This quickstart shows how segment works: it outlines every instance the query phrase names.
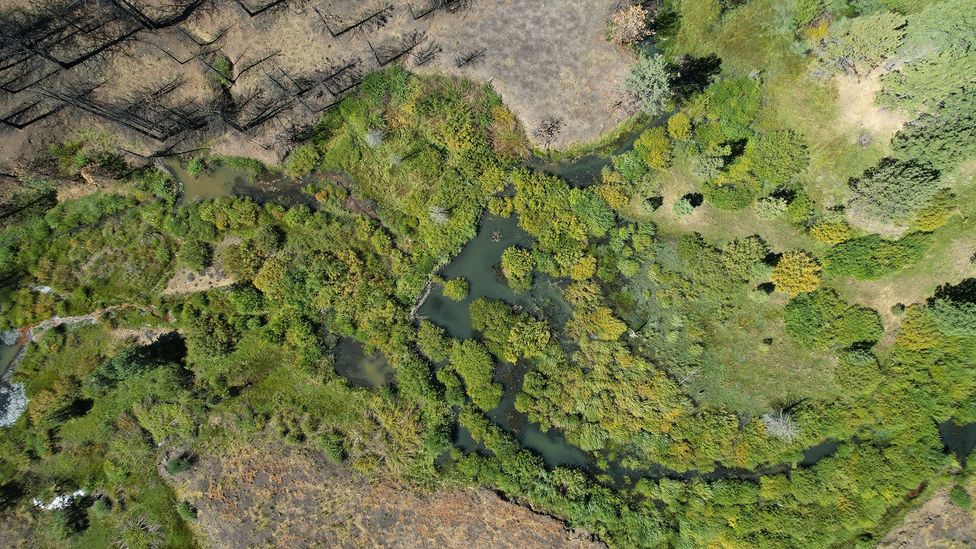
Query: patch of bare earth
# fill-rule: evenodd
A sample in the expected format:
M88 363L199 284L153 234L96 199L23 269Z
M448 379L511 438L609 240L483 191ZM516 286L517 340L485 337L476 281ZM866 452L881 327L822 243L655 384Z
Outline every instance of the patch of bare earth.
M559 149L594 140L620 123L627 115L621 104L621 84L633 60L625 50L605 40L606 21L618 2L614 0L552 0L545 2L528 2L517 0L477 1L455 21L443 17L432 24L429 33L444 52L422 70L455 74L492 84L509 106L521 118L530 134L546 116L562 120L561 130L552 145ZM483 51L479 59L458 69L457 58Z
M34 536L31 517L22 511L12 510L7 510L0 514L0 547L13 549L18 548L38 547Z
M161 328L143 327L141 328L116 328L111 331L111 335L115 340L133 342L140 346L147 346L152 344L159 340L162 336L170 334L177 330L169 328Z
M168 282L163 292L164 295L176 295L207 291L213 289L234 285L234 279L217 266L210 266L200 273L196 273L187 269L182 269L176 272Z
M177 492L198 508L197 524L204 543L212 547L361 547L500 548L601 547L586 534L567 530L559 521L506 501L486 490L452 490L423 495L394 482L370 482L346 466L332 464L317 453L293 448L256 444L222 453L220 457L204 459L190 471L172 480Z
M271 164L278 163L295 143L295 138L370 73L397 62L413 69L458 75L493 84L530 130L545 117L559 117L563 126L552 145L562 147L593 140L625 118L618 90L632 60L626 50L604 41L605 22L617 0L551 0L543 3L508 0L472 0L461 9L428 9L434 2L288 0L252 17L242 3L210 0L198 4L185 20L162 28L147 28L125 16L105 27L105 36L122 36L112 47L100 48L107 39L94 32L88 42L64 41L62 57L85 59L77 65L44 76L45 55L34 55L22 82L43 82L0 97L0 116L22 112L16 120L38 117L23 129L0 128L0 167L17 174L38 173L32 159L47 155L48 147L91 127L112 138L108 146L132 161L204 148L223 154L250 156ZM137 3L144 13L170 17L192 3L188 0L144 0ZM102 3L72 3L70 16L98 21L108 13ZM43 8L60 3L44 0L25 4L43 27ZM214 69L217 58L230 59L229 81L218 77ZM457 59L480 52L477 59L459 68ZM0 18L18 6L0 1ZM92 89L78 100L76 90Z
M879 549L938 548L952 549L976 546L976 527L972 514L951 503L948 495L949 491L947 487L939 491L921 507L908 513L903 524L889 533L879 545Z
M903 112L876 104L875 98L881 87L880 77L883 71L878 69L863 77L843 74L836 77L836 86L838 95L839 121L847 126L867 131L876 141L887 143L908 120L908 116Z

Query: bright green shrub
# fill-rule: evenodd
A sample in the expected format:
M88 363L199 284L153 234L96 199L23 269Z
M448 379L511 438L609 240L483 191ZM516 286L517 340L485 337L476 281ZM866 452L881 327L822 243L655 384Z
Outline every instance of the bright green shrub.
M885 240L878 235L871 235L843 242L833 247L826 255L826 272L832 275L853 277L859 279L876 279L914 264L921 259L931 243L931 239L927 233L914 233L896 241Z
M671 142L664 128L659 126L650 129L646 131L635 141L633 150L640 156L648 166L660 170L666 169L670 166L671 158Z
M517 292L523 292L528 290L532 285L532 273L535 267L535 263L531 253L526 249L515 247L509 247L503 253L501 259L501 269L507 280L510 287Z
M469 290L469 285L467 280L463 278L454 278L445 282L443 289L444 296L454 301L462 301L467 297Z
M495 408L502 399L502 386L493 381L494 363L491 356L482 344L472 340L466 340L454 343L450 355L450 365L463 379L469 398L480 408L485 411Z
M785 184L794 176L805 170L809 163L809 155L805 141L799 134L790 130L781 130L766 133L750 140L747 145L745 153L751 161L751 168L756 177L764 184L774 187Z
M821 348L847 347L857 343L877 341L884 334L878 313L874 310L847 303L832 290L822 290L815 292L796 296L788 303L785 311L786 327L789 334L805 346Z
M285 162L286 173L290 176L296 178L302 177L310 173L317 166L320 159L319 151L313 143L307 143L296 148L291 151Z

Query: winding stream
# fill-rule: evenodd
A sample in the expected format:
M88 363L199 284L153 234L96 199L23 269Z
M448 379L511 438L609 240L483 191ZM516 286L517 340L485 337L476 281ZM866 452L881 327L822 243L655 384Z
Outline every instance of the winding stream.
M471 302L481 297L505 302L514 308L548 320L557 334L573 311L563 299L561 289L566 283L536 272L530 291L518 295L510 289L499 272L500 255L509 246L532 247L533 239L519 227L517 217L502 218L486 213L480 221L477 235L467 243L458 256L438 273L445 279L464 277L470 285L469 297L459 302L445 298L441 285L434 285L415 313L418 318L430 320L456 339L474 338L469 312ZM492 421L516 437L522 445L538 454L549 467L570 466L595 474L608 473L616 483L639 477L688 479L698 477L713 480L724 478L754 479L791 470L795 465L779 464L751 470L725 468L719 464L714 472L705 474L694 471L680 473L652 464L639 470L628 469L615 462L601 469L596 456L573 446L556 430L543 431L513 406L527 368L523 365L499 364L493 376L505 389L499 406L486 414ZM229 166L222 166L196 177L189 174L176 159L166 160L165 166L183 187L185 200L192 201L230 195L247 195L260 202L272 200L286 204L306 203L312 199L300 191L303 182L266 173L255 176ZM362 345L350 339L342 339L334 350L336 372L356 387L383 387L395 383L395 373L382 354L366 355ZM529 159L526 167L563 178L573 185L583 187L599 182L603 168L611 163L609 155L590 153L570 161L552 161L537 155ZM963 461L976 445L976 424L958 425L943 422L940 432L949 449ZM835 453L839 445L838 441L827 441L806 449L796 466L808 467ZM614 155L626 151L648 125L641 124L604 149ZM457 426L453 442L466 452L485 451L463 427Z

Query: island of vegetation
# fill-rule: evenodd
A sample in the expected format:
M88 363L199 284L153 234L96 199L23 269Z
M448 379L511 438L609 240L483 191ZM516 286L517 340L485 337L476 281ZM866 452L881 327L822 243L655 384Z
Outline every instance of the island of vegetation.
M600 5L607 25L590 31L633 65L618 83L629 117L615 130L589 143L560 141L566 119L538 115L539 97L502 97L481 72L445 74L418 61L381 63L296 135L279 163L218 154L207 146L137 159L121 137L102 128L67 132L18 174L5 175L0 230L0 318L4 371L0 402L0 528L0 541L40 547L350 546L363 545L694 547L869 547L918 539L919 512L953 517L939 536L962 545L976 542L971 504L976 396L976 2L971 0L667 0ZM53 47L15 35L33 9L16 1L0 27L21 49L8 63L58 63ZM208 61L227 102L239 101L237 62L218 56ZM491 6L434 1L430 10L469 12L477 22ZM278 1L282 24L307 3ZM456 59L455 70L479 63L476 51ZM459 532L443 526L459 519L482 524ZM601 126L582 118L573 136ZM67 8L50 1L50 18ZM152 20L137 18L152 37Z

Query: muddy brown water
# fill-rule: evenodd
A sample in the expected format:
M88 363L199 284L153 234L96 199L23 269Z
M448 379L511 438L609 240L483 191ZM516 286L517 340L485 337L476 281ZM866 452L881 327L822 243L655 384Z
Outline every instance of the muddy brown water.
M314 208L318 205L313 198L301 191L304 185L311 182L318 176L313 175L300 179L295 179L275 172L265 171L255 174L241 168L226 164L219 164L196 175L191 174L175 156L163 161L163 166L182 187L181 201L185 203L208 200L225 196L246 196L259 203L272 202L286 207L301 204Z
M350 385L357 387L379 387L391 385L395 380L395 371L381 352L377 351L368 355L363 344L353 339L343 337L333 350L335 372L349 381Z

